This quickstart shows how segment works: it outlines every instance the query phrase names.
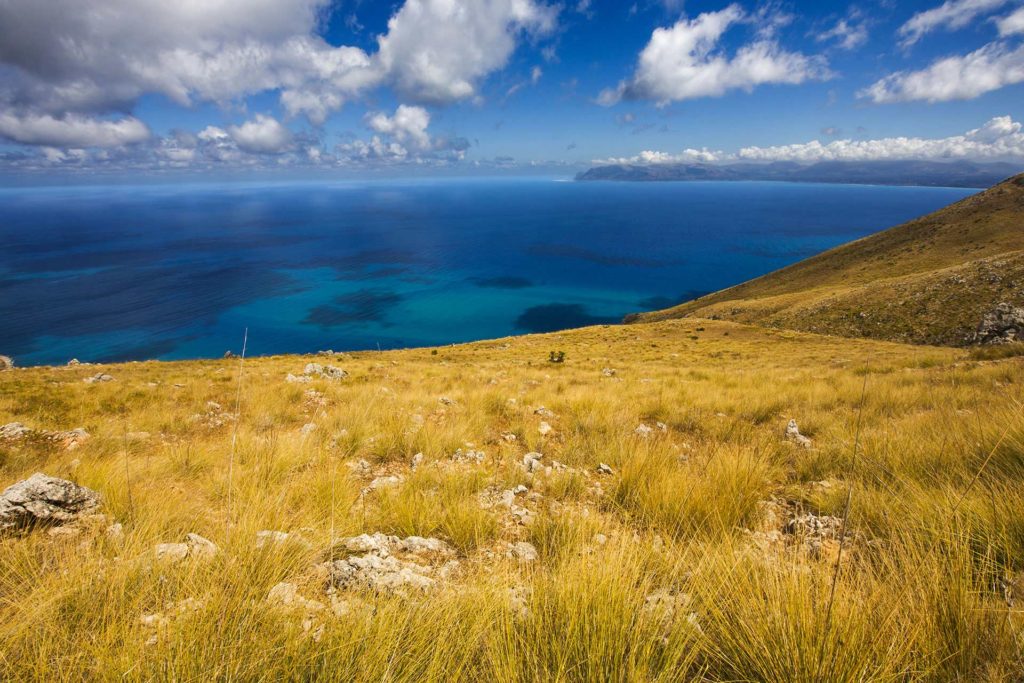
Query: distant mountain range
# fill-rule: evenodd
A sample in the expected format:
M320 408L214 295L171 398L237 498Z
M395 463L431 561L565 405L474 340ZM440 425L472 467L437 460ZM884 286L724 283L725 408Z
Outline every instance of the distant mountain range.
M827 161L808 165L794 162L712 164L707 163L634 165L620 164L594 167L577 175L576 180L587 181L602 180L639 181L745 180L858 184L933 186L984 188L989 187L1024 170L1024 166L1007 163L977 163L966 161L939 162L935 161L873 161L867 162Z

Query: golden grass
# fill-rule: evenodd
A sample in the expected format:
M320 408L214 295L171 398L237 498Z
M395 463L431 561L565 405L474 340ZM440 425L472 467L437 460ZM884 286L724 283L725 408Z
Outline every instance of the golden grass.
M52 536L44 529L0 539L0 678L7 680L534 680L1011 681L1024 667L1019 579L1024 573L1024 363L1018 357L990 360L956 350L832 338L704 320L679 320L647 325L599 328L442 348L355 354L335 359L276 357L245 360L240 416L233 420L238 360L103 366L115 382L86 385L96 367L31 368L0 373L0 424L16 420L41 429L87 428L94 437L74 451L0 444L0 483L6 485L38 471L71 479L102 492L105 512L125 525L122 541L88 528L76 536ZM353 609L341 617L324 610L313 617L267 606L267 592L280 581L293 582L306 598L328 602L314 567L338 537L377 532L441 537L457 548L460 570L428 592L406 596L342 590ZM852 502L842 559L836 564L836 538L812 552L771 513L843 516L848 494ZM180 541L189 531L211 538L222 550L215 560L168 565L153 561L154 544ZM351 373L344 381L286 384L310 359L337 365ZM533 514L528 525L514 524L507 508L480 504L519 484L529 489L515 499ZM791 416L815 445L810 451L787 443L782 434ZM509 542L532 542L539 558L530 564L505 557ZM256 548L259 530L289 531L289 542ZM526 452L538 451L552 471L527 472L520 464ZM453 461L456 449L485 451L481 463ZM400 476L398 483L366 491L374 477ZM564 363L548 362L551 348L565 349ZM159 626L141 623L145 614L165 615Z

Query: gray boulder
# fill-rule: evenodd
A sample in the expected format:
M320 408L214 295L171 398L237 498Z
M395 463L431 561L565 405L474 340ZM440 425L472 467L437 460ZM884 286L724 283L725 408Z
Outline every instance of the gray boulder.
M0 529L6 529L28 527L38 524L58 525L74 520L78 515L92 511L99 506L100 497L97 492L69 481L37 473L27 479L16 483L6 489L0 496Z
M1003 302L998 304L995 308L984 316L978 326L973 339L974 343L992 345L1010 343L1016 341L1024 341L1024 308L1012 306L1011 304Z

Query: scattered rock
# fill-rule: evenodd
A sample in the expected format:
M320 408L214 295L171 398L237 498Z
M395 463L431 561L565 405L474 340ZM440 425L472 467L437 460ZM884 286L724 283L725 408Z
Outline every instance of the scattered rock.
M218 547L207 539L197 534L190 533L186 535L186 541L181 543L159 543L154 548L154 554L157 560L174 564L189 558L204 560L212 559L219 551Z
M120 543L124 538L124 534L123 525L119 522L115 522L108 527L105 531L107 537L111 542Z
M306 423L299 430L302 435L306 436L313 433L317 429L317 425L314 423Z
M410 465L412 470L416 470L422 463L424 458L424 454L422 452L418 452L412 456Z
M298 376L288 373L285 378L285 381L289 383L308 383L312 381L311 377L307 376Z
M526 542L517 542L509 545L505 556L513 559L517 559L523 562L535 562L538 558L538 552L536 548L533 544Z
M37 473L27 479L9 486L0 496L0 529L24 528L39 524L61 525L72 521L81 515L92 511L100 505L100 497L97 492L69 481Z
M790 419L786 427L785 433L786 439L804 448L810 449L812 446L812 440L800 433L796 419Z
M396 475L395 475L374 478L367 487L363 489L363 494L386 488L397 486L404 481L403 477Z
M531 452L524 455L522 463L527 472L534 472L542 467L541 459L543 458L543 454L536 452Z
M189 546L185 543L161 543L154 546L154 553L157 560L172 563L176 563L182 561L188 556L189 550Z
M275 530L263 530L255 532L256 540L255 542L256 548L263 548L269 545L275 545L283 543L289 539L290 535L286 532Z
M84 427L66 431L59 431L37 430L26 427L24 424L15 422L0 426L0 442L10 442L27 441L42 442L58 446L68 450L73 450L91 437Z
M976 330L972 342L979 344L994 345L1010 343L1016 341L1024 341L1024 308L1013 306L1004 302L999 304L983 317Z
M602 371L602 375L605 377L615 377L617 373L616 369L610 368L604 368Z
M0 371L12 370L15 366L13 359L10 356L0 355Z
M551 433L553 429L550 424L543 420L538 427L538 431L542 436L546 436Z
M555 414L547 408L540 406L534 410L534 414L542 417L549 418L554 418Z
M281 582L272 587L267 596L267 602L273 607L289 611L303 611L309 613L323 610L326 606L319 601L307 599L300 595L295 584L286 582Z
M596 470L598 474L606 475L610 475L614 473L611 467L605 463L599 463L599 464Z
M460 447L452 456L452 460L459 463L480 464L484 461L486 454L482 451L470 449L463 451Z
M114 378L110 375L105 373L99 373L93 376L85 378L83 381L88 384L100 383L113 381Z
M72 358L72 359L68 361L67 365L70 366L77 366L81 364L79 360L76 358Z
M646 424L642 423L635 428L634 433L639 436L645 438L651 435L654 430Z
M188 547L188 554L199 559L212 559L219 551L218 547L211 541L195 533L189 533L186 537L186 543Z
M447 406L451 406L454 405L454 401L450 398L445 396L443 396L438 399L440 403Z

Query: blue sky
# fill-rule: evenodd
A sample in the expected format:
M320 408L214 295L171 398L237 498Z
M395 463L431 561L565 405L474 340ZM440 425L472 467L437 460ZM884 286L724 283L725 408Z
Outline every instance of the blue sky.
M1024 1L1002 0L729 3L692 0L566 0L407 0L400 2L301 0L218 0L172 3L157 0L9 0L0 6L0 172L9 177L113 173L157 176L170 173L391 174L442 172L568 172L600 162L642 163L904 158L1024 161Z

